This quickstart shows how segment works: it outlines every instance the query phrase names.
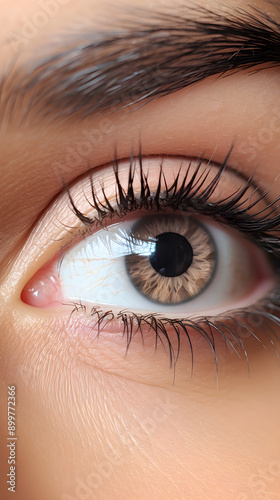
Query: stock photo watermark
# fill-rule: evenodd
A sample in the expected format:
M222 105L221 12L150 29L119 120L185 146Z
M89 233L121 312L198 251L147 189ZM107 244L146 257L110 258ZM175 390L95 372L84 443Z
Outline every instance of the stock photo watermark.
M276 499L276 490L280 491L280 458L277 460L273 460L268 463L267 467L258 467L255 473L253 473L247 478L246 485L247 491L238 494L235 500L252 500L254 497L254 500L271 500Z
M84 479L76 478L74 495L66 493L62 495L61 500L90 500L94 498L97 491L115 474L117 469L125 464L125 459L124 454L119 454L111 449L110 455L96 466L95 470L91 471ZM139 421L133 425L127 437L127 452L131 447L131 443L147 441L150 442L155 434L159 431L160 425L167 421L178 408L177 405L172 404L170 400L170 394L166 393L165 399L155 398L154 407L151 414L147 415L143 420Z
M9 492L16 493L16 449L17 445L16 426L16 386L12 385L8 386L7 407L7 417L8 421L7 432L6 445L8 452L7 465L8 463L7 482L7 488Z
M38 0L37 4L38 10L29 17L25 16L22 16L21 21L21 26L18 31L14 32L10 31L7 38L10 45L15 53L17 54L23 51L24 49L34 37L36 37L39 32L48 25L49 21L60 13L61 7L69 4L73 0Z
M266 126L260 128L256 134L250 135L243 141L237 146L237 151L243 155L249 163L257 160L258 154L266 149L265 148L279 137L280 137L280 106L274 107L269 115L269 120Z

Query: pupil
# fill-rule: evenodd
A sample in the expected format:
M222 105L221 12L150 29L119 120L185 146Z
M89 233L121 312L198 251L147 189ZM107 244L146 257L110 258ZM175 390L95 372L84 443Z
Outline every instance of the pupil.
M193 250L188 240L183 236L177 233L169 232L159 234L156 238L156 243L155 250L149 257L152 267L161 275L167 277L174 277L183 274L191 265L193 258Z

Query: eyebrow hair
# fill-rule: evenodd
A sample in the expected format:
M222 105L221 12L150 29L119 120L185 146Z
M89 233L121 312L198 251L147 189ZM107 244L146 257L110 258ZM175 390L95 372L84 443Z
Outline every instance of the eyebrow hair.
M76 35L65 47L55 54L21 68L15 69L0 81L0 116L8 122L12 121L14 112L21 113L21 124L32 117L36 124L39 119L68 120L86 117L93 113L112 112L127 106L144 103L157 97L161 97L187 87L214 75L221 77L243 70L253 68L252 74L266 67L280 66L280 24L264 12L254 7L251 12L239 9L225 13L217 13L203 7L197 7L185 9L177 15L158 12L151 14L134 8L132 18L114 32L89 33Z

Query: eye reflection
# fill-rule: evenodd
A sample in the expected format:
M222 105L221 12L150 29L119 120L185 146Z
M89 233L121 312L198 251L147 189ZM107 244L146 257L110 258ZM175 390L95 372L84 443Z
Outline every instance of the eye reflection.
M130 254L126 258L127 271L134 286L146 297L156 302L164 304L176 304L184 302L200 293L213 276L215 265L215 249L210 235L197 221L178 215L157 215L145 218L132 227L128 239L133 241L133 247ZM143 256L141 251L144 242L150 244L150 252L147 256Z

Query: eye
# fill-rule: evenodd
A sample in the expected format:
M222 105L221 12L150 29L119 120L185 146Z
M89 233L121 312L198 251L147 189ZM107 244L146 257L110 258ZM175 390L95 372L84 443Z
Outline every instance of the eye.
M272 284L272 274L264 254L254 245L243 239L234 232L212 223L206 217L198 219L176 214L161 215L157 214L111 225L106 229L102 229L84 239L65 252L59 264L58 282L64 302L72 301L89 305L112 307L120 310L125 308L137 312L147 313L152 312L178 316L193 315L216 314L252 304L266 293Z
M214 203L223 170L211 171L212 178L208 179L209 170L199 163L195 166L190 162L184 174L181 166L175 182L168 187L162 164L158 170L159 182L153 194L148 185L148 170L139 172L141 199L132 187L135 177L131 167L125 175L128 188L126 194L121 183L118 170L113 171L117 181L116 208L109 201L102 185L103 200L98 202L91 178L91 192L96 212L117 219L121 217L121 221L116 223L106 223L106 227L101 229L94 219L82 214L70 200L78 216L90 229L79 242L75 242L61 252L49 263L40 270L25 287L22 297L25 302L38 307L47 307L69 302L112 309L117 313L125 309L140 314L154 313L179 318L214 316L229 311L248 307L264 297L272 289L274 282L273 271L265 253L258 246L242 237L238 231L216 222L211 217L192 212L206 212L213 208L219 213L218 206L221 201ZM242 212L247 188L238 193L235 204L241 199ZM187 208L182 204L184 188L188 195ZM227 201L231 208L228 212L232 215L233 200L230 196ZM176 200L175 211L170 210L171 200ZM211 195L211 204L205 197L206 189ZM159 195L159 188L165 180L165 189ZM186 215L179 208L178 203L185 208ZM183 184L179 186L179 179Z
M133 342L138 356L143 342L153 351L160 343L169 354L171 367L176 364L181 351L190 359L192 368L195 358L207 363L214 358L217 374L218 356L223 357L227 346L248 363L248 355L243 340L250 338L266 349L273 348L277 354L275 325L279 325L279 216L275 215L278 202L269 203L252 179L246 181L227 166L229 154L222 165L211 164L203 160L179 158L133 158L113 163L87 175L64 193L52 211L57 240L53 240L53 246L56 250L25 285L21 294L22 301L31 306L44 309L40 316L50 320L57 318L67 333L65 339L88 361L88 347L83 346L96 340L114 349L117 345L121 347L126 339L125 353ZM94 347L90 358L94 362L96 353ZM207 348L203 349L200 342L205 342ZM41 231L49 226L43 223ZM67 242L62 236L68 234ZM142 355L147 356L148 348Z

